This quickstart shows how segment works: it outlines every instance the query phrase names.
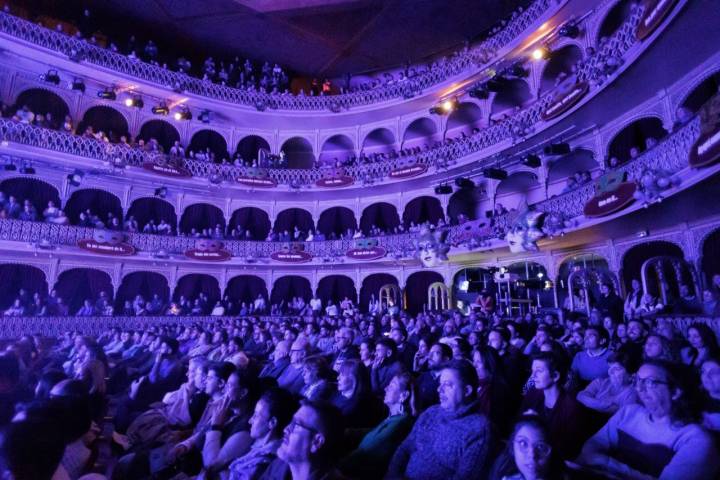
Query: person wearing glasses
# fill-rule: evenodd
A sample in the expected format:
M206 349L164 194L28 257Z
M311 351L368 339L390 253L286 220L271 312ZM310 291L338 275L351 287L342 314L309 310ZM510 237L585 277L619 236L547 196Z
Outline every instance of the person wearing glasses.
M715 478L720 471L720 459L711 437L698 423L698 417L692 408L686 383L691 377L683 367L658 360L645 361L637 372L635 383L640 404L623 406L602 429L586 442L576 463L611 478L635 479L653 478L695 480Z

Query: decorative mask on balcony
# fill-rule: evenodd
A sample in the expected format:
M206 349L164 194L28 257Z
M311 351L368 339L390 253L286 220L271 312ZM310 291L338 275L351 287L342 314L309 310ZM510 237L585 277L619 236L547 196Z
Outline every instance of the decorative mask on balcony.
M638 180L638 189L634 194L635 199L648 205L652 203L661 201L662 197L661 193L673 187L677 187L681 182L680 178L663 169L654 169L648 168L643 170Z
M124 234L122 232L106 230L102 230L96 229L93 233L93 240L99 244L103 244L116 245L122 242L124 238Z
M505 238L512 253L533 252L538 250L537 241L545 236L542 230L542 223L546 212L532 211L528 205L525 197L520 202L516 210L510 213L511 217L510 226Z
M212 239L198 239L195 243L195 249L202 252L212 252L219 251L223 245L221 241Z
M448 260L447 254L451 246L446 241L450 230L440 230L432 231L424 227L419 233L415 243L417 254L422 264L426 267L436 267L442 264Z

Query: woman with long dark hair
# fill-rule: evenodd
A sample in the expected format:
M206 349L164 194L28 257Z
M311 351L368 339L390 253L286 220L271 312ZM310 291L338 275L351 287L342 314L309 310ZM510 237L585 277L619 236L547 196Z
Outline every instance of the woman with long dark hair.
M717 339L714 332L706 324L698 323L694 323L688 327L687 334L687 338L690 345L681 350L681 354L683 362L691 366L699 367L708 357L718 356L719 350Z

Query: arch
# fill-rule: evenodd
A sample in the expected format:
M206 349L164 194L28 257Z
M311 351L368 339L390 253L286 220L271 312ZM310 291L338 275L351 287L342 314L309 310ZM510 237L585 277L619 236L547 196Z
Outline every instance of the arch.
M339 238L350 230L354 232L357 228L357 222L353 211L346 207L337 206L329 208L322 212L318 220L317 226L317 230L322 233L328 238L334 237Z
M320 150L319 161L322 164L330 164L334 166L338 161L342 163L346 162L350 157L355 155L355 151L354 144L351 138L343 134L336 134L325 140Z
M69 115L69 108L66 101L56 93L42 88L30 88L20 93L17 97L15 103L15 110L12 111L13 115L16 110L20 109L25 105L29 106L29 110L36 114L51 115L50 125L52 129L60 126L64 120L65 116Z
M653 240L655 241L646 242L635 245L625 252L622 259L622 271L621 280L626 291L630 291L632 279L641 279L641 270L643 265L648 259L659 256L666 256L680 259L684 259L683 251L681 247L674 243L662 240Z
M204 314L209 313L217 301L220 301L220 290L218 280L213 276L208 274L194 273L183 275L179 280L173 294L173 301L179 302L181 296L190 301L194 302L199 299L200 294L207 295L207 302L199 302Z
M161 274L156 272L139 271L130 273L124 276L118 289L115 300L115 312L119 313L123 311L125 301L133 301L139 294L147 303L153 299L154 295L158 296L163 306L160 310L160 314L164 314L170 298L170 290L167 278Z
M506 79L499 84L503 87L496 94L492 101L491 110L491 117L519 107L521 108L532 99L532 95L530 87L528 83L521 79Z
M235 302L238 305L242 303L252 304L259 294L266 300L268 299L268 292L265 280L255 275L239 275L230 279L225 290L225 295Z
M105 133L112 143L118 143L121 136L129 137L129 129L127 120L124 115L117 110L109 106L101 105L92 107L85 111L82 119L76 129L76 134L83 135L87 127L91 127L95 133L101 131Z
M510 175L499 183L496 189L496 195L499 195L515 193L524 193L540 185L536 174L532 172L521 171L519 172L515 172Z
M180 141L180 135L177 129L170 123L166 121L158 119L154 119L146 122L141 126L138 138L148 142L154 138L162 147L165 152L169 152L175 141Z
M647 148L646 140L652 138L658 141L667 136L668 132L664 129L661 119L654 117L645 117L634 121L623 127L613 138L608 146L608 154L609 158L616 157L620 164L631 159L631 155L630 150L634 148L640 153L644 152Z
M403 213L403 223L407 229L411 224L418 225L428 222L432 224L437 225L440 220L444 218L444 213L439 199L435 197L425 196L421 196L410 201L405 207Z
M127 212L127 218L133 216L138 223L140 232L150 219L154 220L156 224L161 220L164 220L172 227L173 233L177 226L177 215L174 206L169 202L161 198L155 197L143 197L133 201Z
M319 282L317 288L317 295L322 301L324 305L328 305L331 300L337 305L346 297L350 299L354 304L357 300L357 291L353 280L349 277L345 275L338 275L329 275L322 278Z
M216 206L205 203L197 203L189 206L183 211L180 222L179 229L182 234L190 234L193 228L199 232L205 229L214 229L219 225L224 233L226 222L222 210Z
M208 129L203 129L193 133L188 150L196 153L201 151L204 152L208 149L214 154L216 163L221 163L223 159L228 159L229 157L226 140L221 134L216 131Z
M691 91L686 97L680 105L685 108L696 114L702 106L704 104L720 91L720 71L713 72L713 74L706 78Z
M591 171L599 167L599 163L595 160L593 152L589 150L579 148L566 155L558 158L550 162L548 166L548 181L551 182L558 180L564 179L574 174L579 171Z
M441 274L434 271L424 270L413 273L406 279L406 287L404 291L404 301L406 309L410 315L415 315L423 310L423 306L426 305L428 298L428 287L432 284L437 282L444 283L444 280Z
M363 279L360 290L360 302L359 307L362 312L367 312L369 304L372 296L377 301L379 298L379 291L382 286L390 284L399 286L398 279L393 275L386 273L376 273L368 276Z
M290 208L280 212L277 216L273 227L273 231L278 234L284 231L288 231L291 235L295 228L306 234L309 230L314 229L314 224L312 216L308 211L298 208Z
M44 297L48 292L48 286L45 274L42 270L30 265L5 263L0 265L0 285L4 286L0 291L0 314L12 305L15 300L22 292L22 301L26 307L30 304L33 295L37 293Z
M120 199L112 193L100 189L89 188L74 191L66 203L64 210L66 215L72 224L80 224L80 213L88 210L107 226L107 222L109 214L117 218L121 223L123 219L123 213Z
M21 205L24 200L29 200L35 208L38 214L38 218L42 218L43 210L48 207L48 202L52 201L57 208L62 207L58 190L52 185L39 179L18 177L4 180L0 183L0 189L7 197L14 196Z
M89 299L94 307L99 307L99 301L100 295L104 293L111 306L114 291L111 278L109 274L103 271L91 268L73 268L64 271L59 275L53 289L57 291L58 296L62 298L69 309L71 315L75 314L83 305L84 301ZM103 315L102 311L96 311L96 315Z
M271 304L278 304L283 300L286 305L295 297L302 297L307 303L312 296L312 291L310 281L305 277L294 275L288 275L277 278L273 286L270 300Z
M544 66L540 81L539 92L541 94L552 90L564 79L571 76L573 68L583 59L583 53L581 48L573 44L568 44L557 50L554 50L551 57Z
M362 213L360 221L360 229L368 236L373 225L384 231L390 231L396 228L400 225L400 219L395 206L384 202L378 202L365 207Z
M598 31L596 40L603 38L609 38L621 27L630 16L634 0L620 0L611 8L601 23Z
M713 275L720 274L720 227L711 232L704 240L702 244L701 261L701 268L705 278L705 285L711 285Z
M405 129L403 133L402 142L404 146L408 142L426 140L432 141L438 133L438 129L436 123L431 119L427 117L421 117L412 121Z
M487 194L486 189L478 185L471 188L461 188L451 195L448 202L447 213L447 217L452 224L457 224L460 215L464 216L468 220L476 220L483 217L483 213L481 210L481 201L487 198Z
M228 230L232 231L237 228L243 230L243 236L239 239L245 239L261 241L266 239L271 229L271 223L267 212L257 207L244 207L234 211L229 221ZM245 232L250 232L250 237L248 238Z
M286 140L282 145L280 150L285 153L285 161L288 168L301 169L308 169L313 168L315 161L312 145L306 138L300 137L293 137Z
M243 162L248 165L252 165L252 163L258 161L259 153L260 150L264 150L269 153L270 151L270 145L266 139L257 135L248 135L239 141L236 147L236 155L239 155Z
M369 153L389 153L395 150L396 139L394 133L389 129L382 126L371 131L364 137L361 148L361 151L366 151Z
M469 131L482 123L483 117L482 109L476 103L470 102L461 102L453 112L448 117L446 126L446 130L449 132L458 129L465 129Z

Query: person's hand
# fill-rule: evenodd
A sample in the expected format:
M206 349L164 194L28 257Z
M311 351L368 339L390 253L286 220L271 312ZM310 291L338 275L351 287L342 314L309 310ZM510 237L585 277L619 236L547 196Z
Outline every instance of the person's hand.
M189 449L187 446L181 443L174 446L167 452L166 457L169 463L174 463L175 461L188 453Z
M372 365L373 368L377 368L381 366L382 362L383 359L380 356L376 355L375 356L373 360Z
M224 426L229 419L231 415L230 406L231 401L228 396L224 396L220 403L212 415L211 420L211 425L216 426Z

